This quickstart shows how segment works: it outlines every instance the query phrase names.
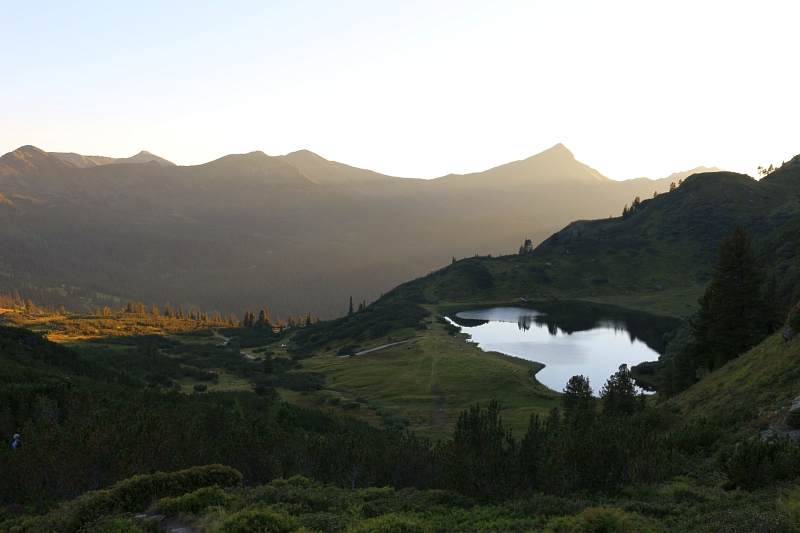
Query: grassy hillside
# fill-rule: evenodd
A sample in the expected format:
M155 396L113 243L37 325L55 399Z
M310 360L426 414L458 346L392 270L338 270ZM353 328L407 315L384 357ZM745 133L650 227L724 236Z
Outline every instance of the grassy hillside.
M775 266L783 281L793 286L796 275L790 260L794 255L794 241L788 239L796 235L798 207L796 195L800 189L800 158L796 158L760 182L739 174L713 173L691 176L673 191L642 202L637 213L632 216L573 222L527 254L494 258L478 257L455 263L427 277L424 282L424 294L431 300L457 302L509 302L524 297L531 299L573 298L610 303L655 313L685 316L691 314L710 276L710 265L715 262L719 242L739 224L745 225L759 247L763 248L763 263ZM791 288L787 285L782 289L788 303Z
M800 394L800 343L797 339L787 343L777 332L759 345L710 374L683 393L668 401L668 405L688 419L704 416L713 416L737 410L747 410L761 427L768 424L782 425L788 409L774 413L774 411L791 406L792 400Z

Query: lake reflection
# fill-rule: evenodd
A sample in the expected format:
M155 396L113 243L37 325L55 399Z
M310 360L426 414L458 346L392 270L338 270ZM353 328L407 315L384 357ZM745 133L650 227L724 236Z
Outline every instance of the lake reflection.
M537 379L549 388L560 392L572 376L581 374L589 378L596 396L607 379L624 363L631 367L642 362L656 360L664 348L662 338L663 334L676 328L680 321L612 308L602 308L569 303L536 305L540 308L502 307L462 312L451 318L484 350L495 351L542 363L546 365L537 375Z

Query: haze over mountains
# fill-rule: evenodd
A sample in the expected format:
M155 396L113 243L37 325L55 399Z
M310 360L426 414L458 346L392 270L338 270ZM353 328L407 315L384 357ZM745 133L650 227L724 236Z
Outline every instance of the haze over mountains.
M125 160L67 153L52 154L29 145L0 157L0 258L0 292L67 285L163 306L164 301L240 314L246 308L268 307L283 314L312 312L327 317L344 314L349 297L370 301L399 283L443 266L454 257L514 253L526 237L537 243L572 220L617 216L634 197L648 198L691 171L656 180L613 181L578 160L561 144L537 155L478 173L427 180L392 177L330 161L305 150L274 158L261 152L227 156L202 165L182 167L145 151ZM97 297L83 291L81 303L97 306Z

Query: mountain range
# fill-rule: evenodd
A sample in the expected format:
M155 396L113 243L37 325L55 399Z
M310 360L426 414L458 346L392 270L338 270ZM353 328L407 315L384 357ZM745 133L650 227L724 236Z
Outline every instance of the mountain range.
M243 309L268 306L281 313L313 313L329 317L344 314L349 297L370 301L401 282L441 267L457 257L514 253L526 238L538 243L573 220L615 216L638 195L645 198L667 191L671 182L691 173L713 170L704 167L661 179L611 180L578 160L561 143L539 154L479 173L445 176L431 180L393 177L331 161L305 150L273 158L261 152L226 156L203 165L179 166L145 151L124 159L49 152L28 145L0 157L0 272L0 292L34 293L38 300L71 307L103 305L103 295L161 304L168 301L240 314Z

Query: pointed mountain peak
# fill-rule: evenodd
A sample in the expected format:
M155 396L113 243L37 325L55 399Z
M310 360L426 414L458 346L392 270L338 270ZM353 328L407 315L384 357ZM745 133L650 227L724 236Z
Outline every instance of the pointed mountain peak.
M566 147L561 143L557 143L557 144L541 153L557 154L567 156L574 159L574 154Z
M154 161L163 166L176 166L174 163L144 150L131 157L127 158L122 158L114 160L114 164L143 163L147 163Z

